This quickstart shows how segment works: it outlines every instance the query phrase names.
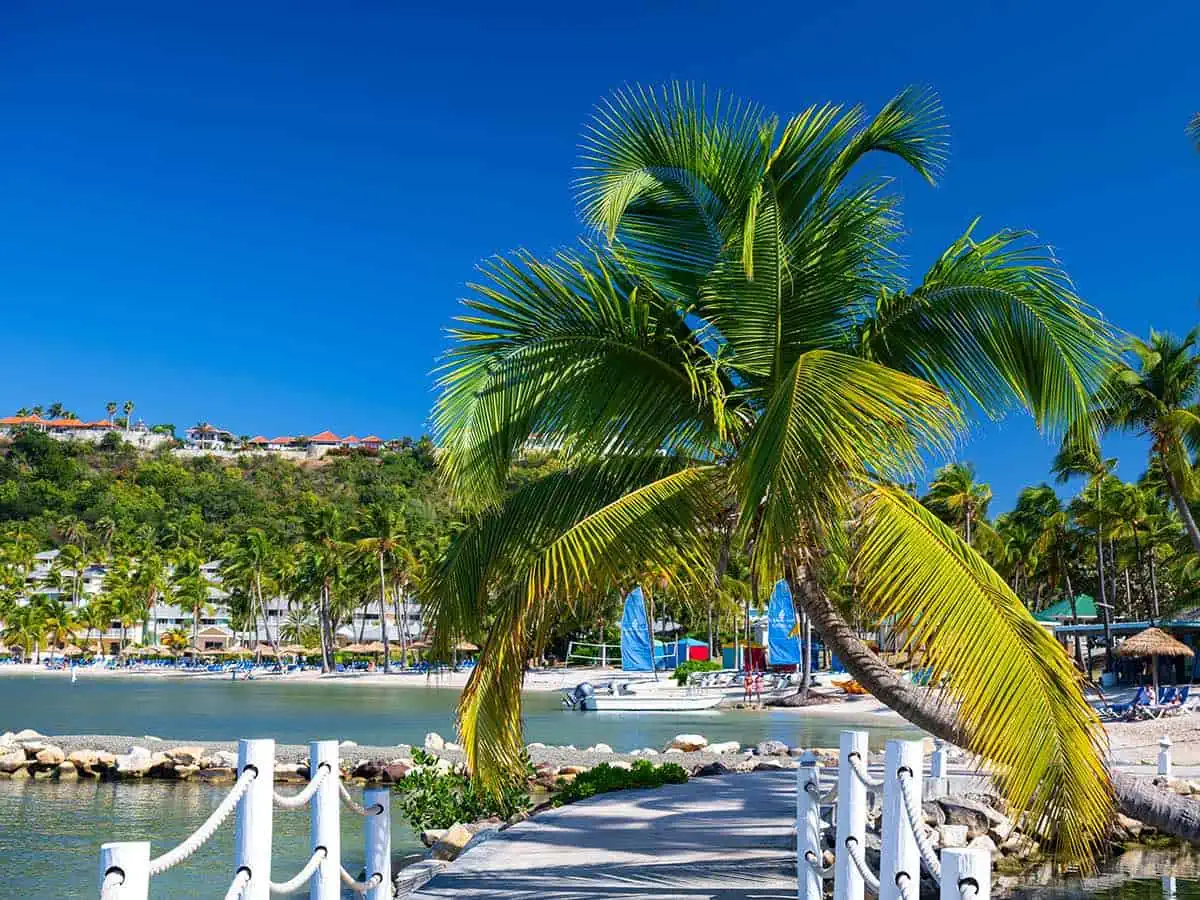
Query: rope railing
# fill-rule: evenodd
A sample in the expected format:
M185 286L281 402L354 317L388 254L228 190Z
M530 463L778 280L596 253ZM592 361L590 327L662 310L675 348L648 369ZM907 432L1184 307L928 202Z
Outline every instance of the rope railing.
M340 877L343 884L352 891L356 893L363 894L381 884L383 877L380 872L375 873L364 881L357 881L348 873L344 867L340 867Z
M258 774L256 768L248 767L242 771L235 785L209 817L195 832L176 847L168 852L150 860L149 871L150 876L160 874L190 857L206 843L232 813Z
M195 855L236 810L232 877L224 900L268 900L272 895L293 894L307 887L310 900L340 900L344 884L368 900L392 900L390 791L385 788L366 789L363 803L356 802L341 783L337 741L318 741L310 744L309 782L297 793L286 795L274 790L275 744L271 739L238 741L238 779L200 826L174 849L151 859L149 841L108 843L101 846L100 900L149 900L151 879ZM295 809L305 806L311 807L309 854L298 872L282 883L270 879L274 808ZM365 881L356 881L345 871L341 845L341 811L343 804L364 817Z
M293 795L283 795L277 791L273 791L273 800L276 806L285 809L296 809L306 806L319 787L330 774L332 768L325 763L318 767L316 774L302 790Z
M909 782L915 775L906 769L897 773L898 783L902 795L904 812L916 842L922 863L937 884L941 885L941 865L930 842Z
M857 753L851 753L848 757L849 764L853 772L862 784L869 789L876 789L884 785L884 779L876 779L870 776L863 762L861 755Z
M251 880L251 871L245 868L241 868L237 872L224 896L224 900L241 900Z
M361 816L366 817L376 816L383 812L383 808L381 804L377 803L367 807L357 802L349 792L345 785L339 781L339 791L343 804L349 809Z
M329 855L325 847L317 847L302 869L291 879L285 882L279 883L272 881L269 884L270 893L278 895L285 895L293 893L308 882L322 862Z
M834 865L825 866L819 861L816 854L810 850L805 852L804 857L809 866L817 876L823 879L828 879L832 877L834 870Z
M855 838L846 841L845 848L848 856L860 875L867 889L878 896L880 884L879 879L870 869L863 855L861 846Z
M906 872L901 872L896 877L895 882L901 896L902 900L918 900L913 894L913 878Z

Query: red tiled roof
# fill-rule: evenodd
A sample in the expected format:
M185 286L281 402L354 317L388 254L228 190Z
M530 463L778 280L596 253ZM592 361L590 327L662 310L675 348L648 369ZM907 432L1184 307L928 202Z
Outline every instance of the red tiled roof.
M348 444L359 443L359 440L356 436L352 435L346 437L342 439L342 442Z
M337 436L330 431L327 430L311 436L309 439L312 443L337 443L339 440Z
M367 437L362 439L362 443L383 443L382 439L374 435L370 435Z
M275 444L290 444L295 442L295 438L290 436L280 436L282 437L277 437L271 440L270 443Z
M109 420L98 420L91 422L85 423L83 427L92 428L98 428L115 429L117 426Z
M25 424L27 421L27 417L17 416L9 416L0 418L0 425L16 425Z
M51 427L65 427L76 428L85 427L85 423L77 419L71 418L64 418L52 420L48 423Z
M248 442L251 444L265 444L269 443L268 439L261 435L253 438Z

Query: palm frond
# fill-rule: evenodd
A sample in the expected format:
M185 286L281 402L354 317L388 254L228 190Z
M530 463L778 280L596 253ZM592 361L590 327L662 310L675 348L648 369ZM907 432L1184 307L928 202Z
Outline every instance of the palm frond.
M864 327L864 351L878 362L935 382L962 403L977 405L988 416L998 417L1018 405L1032 413L1039 428L1062 435L1071 424L1089 420L1092 399L1117 357L1115 330L1083 303L1050 250L1032 241L1028 232L1002 231L977 241L971 236L974 225L940 257L913 293L882 298L874 316Z
M908 634L908 647L922 647L938 682L943 674L951 676L947 690L972 750L994 763L1003 793L1017 810L1028 810L1037 822L1058 822L1060 840L1073 858L1087 859L1104 835L1112 810L1111 790L1104 763L1105 739L1103 728L1082 695L1080 678L1063 650L987 563L949 528L909 495L879 486L864 497L863 538L853 560L862 602L873 616L894 618Z
M739 488L741 533L756 540L755 552L765 578L781 571L781 553L803 536L814 546L836 541L843 530L853 483L868 478L899 479L919 468L921 451L947 452L957 432L961 418L947 397L931 384L854 357L820 349L802 355L778 387L743 448L735 474Z
M699 452L720 442L733 419L727 415L726 391L714 363L671 304L631 277L614 259L598 251L588 255L565 255L550 263L523 256L492 261L451 335L456 343L439 371L441 392L434 413L435 430L444 443L443 471L460 498L485 504L498 502L514 456L532 437L565 453Z

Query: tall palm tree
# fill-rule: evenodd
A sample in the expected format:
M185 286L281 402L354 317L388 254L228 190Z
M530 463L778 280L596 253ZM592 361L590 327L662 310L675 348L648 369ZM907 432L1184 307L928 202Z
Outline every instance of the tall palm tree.
M123 403L122 409L125 415L125 431L128 433L131 428L132 420L132 413L135 407L133 400L128 400Z
M975 481L975 467L968 463L953 462L938 470L921 502L944 521L961 531L967 544L973 544L972 523L986 518L992 495L991 486Z
M3 638L6 644L21 647L27 660L32 652L36 662L40 661L40 647L45 634L43 611L39 604L31 603L15 608L4 620Z
M798 605L860 683L913 722L991 759L1014 806L1064 818L1064 841L1081 854L1099 839L1112 803L1102 757L1103 734L1069 659L974 549L894 484L913 478L924 453L947 454L971 409L995 416L1023 407L1048 431L1079 420L1114 356L1110 331L1080 300L1050 253L1024 233L963 234L912 288L905 286L895 261L899 203L882 180L862 177L856 163L869 154L890 153L931 179L945 154L944 127L935 97L906 90L869 119L860 108L812 107L783 125L749 104L713 103L685 87L620 92L601 108L586 137L580 195L583 216L605 243L543 261L524 253L488 263L452 334L435 415L446 475L455 495L478 511L444 555L426 596L439 639L488 628L489 635L459 706L460 733L476 780L493 789L519 767L521 669L561 603L577 606L655 567L713 584L712 542L706 528L727 505L736 510L735 538L760 585L788 573ZM938 672L952 672L957 714L903 682L862 643L838 609L821 574L830 555L853 573L856 600L872 618L905 620ZM559 447L569 466L504 496L511 464L533 434Z
M384 648L384 672L390 672L390 649L387 614L388 576L396 565L405 536L403 524L397 512L391 507L382 503L375 503L367 508L365 515L356 532L357 538L355 545L359 552L374 558L378 565L381 638ZM403 634L401 640L403 646L404 640ZM402 630L405 623L400 623Z
M226 554L222 569L223 577L232 584L241 586L253 600L253 611L251 617L255 622L261 616L268 641L279 659L279 645L278 634L272 633L265 603L263 586L275 555L277 551L263 530L255 526L238 536Z
M110 424L113 422L115 415L118 410L118 404L114 401L108 401L105 406L108 419Z
M200 620L208 605L210 585L201 568L202 561L198 554L191 551L184 551L176 561L170 580L175 600L181 607L190 610L192 618L192 643L196 645Z
M1188 503L1200 496L1200 479L1194 471L1190 452L1200 445L1200 325L1181 340L1171 335L1152 331L1148 341L1134 340L1130 346L1132 364L1123 363L1116 368L1100 401L1098 416L1110 428L1135 431L1148 435L1151 440L1151 462L1160 468L1171 498L1188 534L1195 552L1200 553L1200 530Z
M63 418L65 406L60 402L54 402L48 407L47 414L50 418L54 419Z
M337 508L327 504L317 504L312 497L313 504L305 515L303 525L304 539L297 579L298 586L316 599L316 617L320 632L323 671L332 671L334 663L336 620L340 608L339 591L346 581L347 546L344 540L344 528L341 514Z
M38 600L42 615L42 624L51 648L57 647L70 640L78 623L71 606L59 599L55 598L43 597Z

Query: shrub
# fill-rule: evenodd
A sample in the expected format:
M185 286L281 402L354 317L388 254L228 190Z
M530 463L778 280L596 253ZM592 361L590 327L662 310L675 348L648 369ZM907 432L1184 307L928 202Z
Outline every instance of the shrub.
M687 660L679 665L674 671L673 676L680 686L684 686L692 673L699 672L717 671L724 667L718 662L713 660Z
M467 775L457 772L438 772L436 757L418 748L413 749L413 760L418 767L393 788L399 799L402 812L414 831L448 828L457 822L473 822L493 816L505 819L529 807L529 797L523 785L513 786L496 797L477 791Z
M656 788L666 784L679 784L688 782L687 772L676 763L666 763L656 767L648 759L635 761L629 770L602 763L587 771L576 776L573 782L560 781L561 791L552 799L552 806L561 806L601 794L618 790Z

